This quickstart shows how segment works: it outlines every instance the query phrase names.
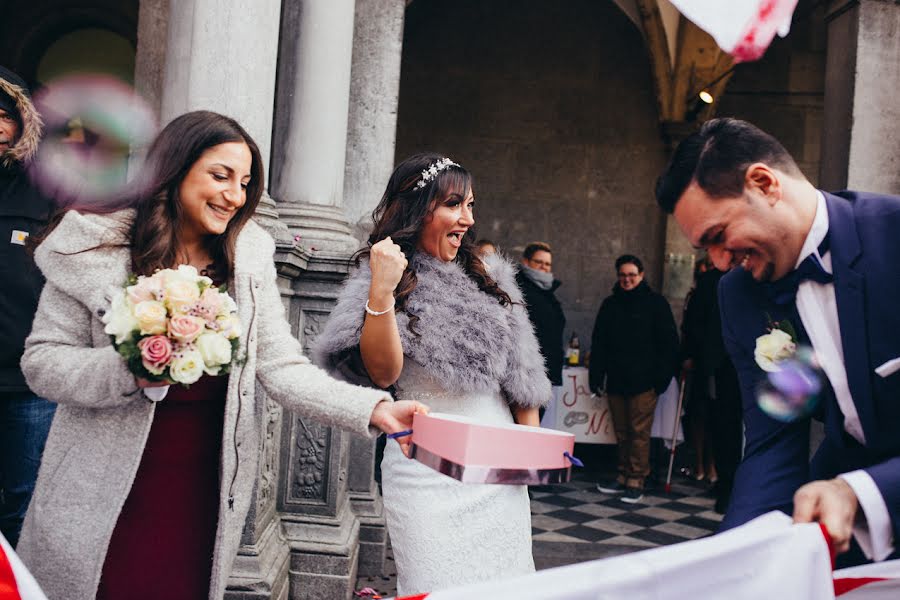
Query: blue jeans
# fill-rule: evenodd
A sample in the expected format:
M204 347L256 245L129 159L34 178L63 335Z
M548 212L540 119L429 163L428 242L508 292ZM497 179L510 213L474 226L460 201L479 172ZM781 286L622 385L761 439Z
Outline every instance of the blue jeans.
M55 410L56 404L27 392L0 392L0 530L12 546L16 546L25 514L33 492L42 454Z

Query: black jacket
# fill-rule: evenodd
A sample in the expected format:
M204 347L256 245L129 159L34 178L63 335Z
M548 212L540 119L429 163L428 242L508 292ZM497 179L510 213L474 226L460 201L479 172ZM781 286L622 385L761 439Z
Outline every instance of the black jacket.
M606 389L610 394L633 395L653 389L658 393L664 392L677 369L679 342L676 325L670 308L665 298L650 289L646 282L642 282L636 289L626 292L616 284L611 295L604 300L598 312L592 335L590 370L590 385L592 390L600 390L606 377Z
M719 282L724 273L714 268L698 276L696 285L685 306L682 328L682 349L683 359L692 359L694 363L694 371L698 376L707 377L714 375L717 369L730 362L723 342L717 290Z
M563 349L563 337L566 320L560 303L555 295L555 291L562 283L558 280L554 280L550 290L543 290L520 271L515 278L523 294L530 320L534 326L537 339L545 362L547 375L553 385L562 385Z
M43 279L24 243L29 236L39 233L45 227L53 205L33 184L24 170L37 152L42 126L23 82L5 71L0 71L0 90L15 102L20 117L21 129L20 135L14 146L0 155L0 391L24 391L28 389L19 366L26 338L30 332L33 319L43 285Z

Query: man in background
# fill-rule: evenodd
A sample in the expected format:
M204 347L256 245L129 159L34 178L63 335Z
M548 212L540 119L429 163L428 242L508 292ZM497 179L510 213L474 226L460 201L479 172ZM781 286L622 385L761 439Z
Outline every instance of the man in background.
M650 439L657 397L666 390L676 370L679 352L679 339L670 306L664 297L651 289L644 279L643 264L637 256L623 254L615 262L618 282L613 286L613 294L604 300L598 312L592 335L590 370L590 389L595 392L606 391L617 442L617 476L614 480L599 483L597 487L602 493L622 494L622 502L635 504L642 499L645 481L650 472Z
M546 372L553 386L562 386L563 348L563 333L566 321L561 305L554 293L562 283L554 277L552 271L552 251L550 245L544 242L532 242L525 247L521 260L521 265L516 280L523 294L529 316L535 330L540 349L545 361Z
M0 282L0 422L0 529L11 545L16 546L25 512L32 494L43 449L56 405L34 395L28 388L19 365L43 285L43 279L26 247L27 238L42 231L49 217L52 203L33 186L25 170L36 153L42 130L41 120L32 103L26 83L14 73L0 66Z

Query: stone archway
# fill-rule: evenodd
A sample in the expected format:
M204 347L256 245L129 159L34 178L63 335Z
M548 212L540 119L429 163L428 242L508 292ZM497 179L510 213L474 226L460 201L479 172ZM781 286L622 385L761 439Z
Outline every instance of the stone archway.
M640 29L613 2L530 0L513 3L435 0L409 4L406 14L397 134L397 159L425 150L443 151L469 168L475 175L478 235L493 239L514 258L528 242L541 238L553 247L556 274L564 283L559 292L571 331L588 340L597 308L613 284L615 257L634 252L644 260L651 285L660 288L666 222L654 202L652 183L668 156L660 137L651 66Z
M137 45L138 0L82 0L78 2L65 2L61 0L35 0L18 3L14 10L6 12L0 26L0 56L4 57L7 66L17 72L32 85L37 82L38 65L49 47L61 38L75 31L87 29L101 29L128 40L133 50Z

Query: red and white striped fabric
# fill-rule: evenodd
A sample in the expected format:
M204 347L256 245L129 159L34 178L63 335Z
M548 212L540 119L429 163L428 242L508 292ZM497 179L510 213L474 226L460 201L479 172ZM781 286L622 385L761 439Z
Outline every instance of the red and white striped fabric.
M792 16L798 0L670 0L673 5L688 19L712 36L723 50L733 56L735 63L757 60L763 55L777 32L783 38L789 32Z
M900 596L900 560L894 560L885 562L871 564L835 571L834 580L835 596L840 600L897 600Z
M2 534L0 534L0 600L48 600L32 576L22 563Z

